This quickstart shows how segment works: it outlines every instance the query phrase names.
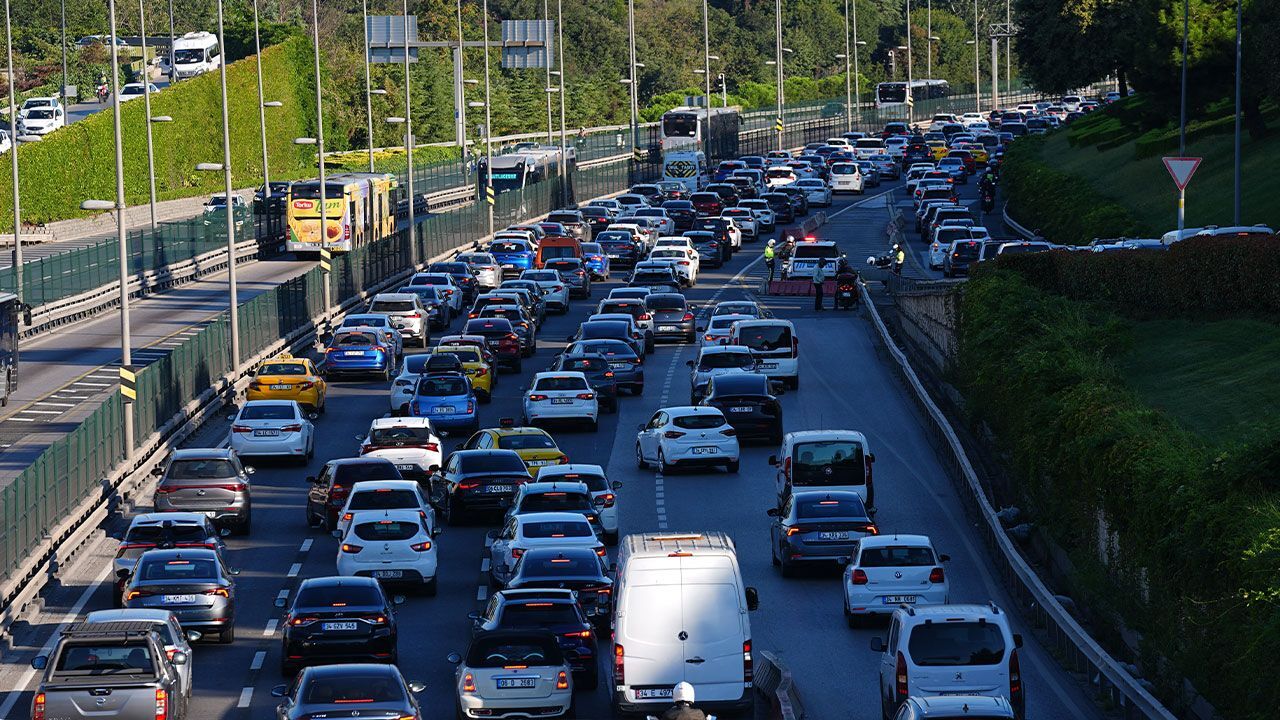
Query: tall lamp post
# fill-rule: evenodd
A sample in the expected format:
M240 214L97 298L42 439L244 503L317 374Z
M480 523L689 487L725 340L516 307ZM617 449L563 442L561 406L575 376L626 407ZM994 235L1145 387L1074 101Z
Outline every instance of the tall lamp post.
M231 345L231 360L230 365L232 378L238 373L241 357L238 315L238 293L235 251L235 212L232 180L228 101L226 74L226 63L219 63L219 72L221 99L222 141L222 163L202 163L197 165L198 170L223 172L225 199L225 214L228 260L229 306ZM217 0L218 46L225 48L223 0Z
M782 31L782 0L775 0L775 33L776 37L775 56L773 63L776 67L776 108L777 116L775 126L777 138L777 150L783 150L785 129L784 114L784 81Z
M907 102L907 113L908 125L912 124L914 117L914 99L912 91L913 73L912 29L911 14L911 0L906 0L906 34L907 88L906 98Z
M980 60L981 46L979 34L979 12L977 0L974 0L973 6L974 14L974 38L973 42L974 50L975 83L975 112L981 112L980 73Z
M145 1L139 1L139 12L141 40L140 44L143 65L142 78L144 106L144 114L148 119L145 132L148 170L150 227L154 234L157 227L155 164L152 125L157 119L152 117L151 113L150 92L150 80L147 61Z
M17 111L15 101L16 82L14 68L9 0L4 0L7 61L7 79L10 90L8 97L10 148L9 152L12 174L13 214L13 225L14 243L12 264L15 269L16 293L19 303L24 302L22 268L23 264L21 232L20 186L18 156Z
M268 217L272 217L271 187L269 177L269 170L267 136L265 124L266 115L265 110L269 107L281 107L282 103L278 101L265 101L264 95L262 71L258 0L253 0L255 56L257 72L256 78L259 109L261 151L262 157L263 192L263 208Z
M926 36L928 41L927 50L928 48L927 60L926 79L933 79L932 68L932 44L935 40L932 31L932 0L927 0L926 31Z
M408 0L403 0L402 7L404 69L405 115L405 144L409 226L408 233L411 265L416 269L418 261L416 234L416 210L415 206L413 149L414 143L412 128L410 55L408 9ZM460 38L459 53L461 59L462 53L462 46ZM461 20L459 14L459 32L461 32ZM320 167L323 168L323 156Z
M860 88L859 65L859 47L867 45L865 41L859 41L857 35L858 28L857 21L857 5L856 0L851 1L852 17L852 36L853 40L852 47L853 64L854 86L854 97L855 109L860 110Z
M112 116L114 140L115 182L115 200L113 204L116 213L119 277L122 367L122 372L131 372L132 358L128 298L128 248L125 221L125 198L123 150L119 88L119 60L116 40L117 34L115 0L108 0L111 54ZM133 402L126 395L126 401L123 405L124 425L124 448L126 461L132 459L134 450ZM17 148L15 144L11 151L16 159ZM22 267L17 267L17 275L21 275Z
M371 174L375 169L374 156L374 136L372 106L372 90L369 54L368 13L368 0L362 0L362 22L364 49L363 64L364 70L368 152L368 169Z
M549 145L554 142L553 127L553 111L551 93L547 91L546 96L547 139ZM546 88L552 87L552 77L555 73L552 69L552 58L548 57L546 68ZM543 18L549 18L550 14L549 5L549 0L543 0Z
M313 55L316 115L317 121L315 138L296 138L294 144L307 145L315 144L318 163L318 175L320 222L318 235L320 266L322 270L324 313L326 317L332 307L331 286L331 255L325 247L328 237L326 197L327 183L326 177L323 108L321 84L319 41L319 17L317 0L312 0L313 10Z
M484 27L484 49L485 53L484 74L485 99L484 103L487 181L487 192L486 203L488 210L488 235L491 239L494 234L494 205L496 198L493 187L492 158L491 84L489 32L488 0L483 0L482 20Z
M628 0L628 13L629 75L629 87L631 111L631 122L633 155L639 149L638 110L638 90L637 67L644 67L637 62L636 41L634 21L634 0Z
M566 204L569 200L568 193L567 174L568 170L567 155L566 99L563 27L562 0L557 0L557 19L558 67L559 85L558 89L560 104L560 164L561 184Z
M852 79L852 43L850 23L850 0L845 0L844 7L844 24L845 52L841 55L837 55L837 59L843 59L845 64L846 86L846 101L845 105L846 123L846 131L853 131Z

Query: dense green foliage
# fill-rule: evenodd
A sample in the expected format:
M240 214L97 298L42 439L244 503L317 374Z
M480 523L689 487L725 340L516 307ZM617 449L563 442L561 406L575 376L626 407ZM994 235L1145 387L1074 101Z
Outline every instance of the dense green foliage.
M1054 168L1040 154L1045 137L1025 137L1012 145L1002 164L1002 191L1009 203L1010 216L1021 222L1034 224L1043 236L1056 243L1077 245L1086 244L1095 238L1134 237L1141 230L1136 220L1126 208L1102 195L1090 184L1081 178Z
M1096 609L1117 611L1143 638L1145 669L1167 699L1180 697L1181 677L1190 678L1225 717L1264 720L1280 702L1280 686L1273 681L1272 663L1280 648L1280 427L1271 426L1214 450L1144 403L1125 384L1113 361L1129 341L1126 323L1103 307L1075 302L1036 288L1018 274L1004 269L982 269L968 284L961 304L958 366L971 409L994 429L1013 458L1026 503L1038 524L1072 553L1083 578L1101 578L1089 586L1070 590L1092 592L1087 603Z

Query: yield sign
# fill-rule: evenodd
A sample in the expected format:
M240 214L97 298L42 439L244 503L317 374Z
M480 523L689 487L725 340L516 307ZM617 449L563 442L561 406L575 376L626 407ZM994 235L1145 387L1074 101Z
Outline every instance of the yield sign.
M1179 190L1184 190L1201 161L1201 157L1164 157L1163 162Z

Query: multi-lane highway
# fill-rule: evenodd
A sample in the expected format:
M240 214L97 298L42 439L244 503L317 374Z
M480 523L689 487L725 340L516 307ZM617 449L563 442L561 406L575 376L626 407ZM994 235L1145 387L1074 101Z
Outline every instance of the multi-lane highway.
M570 459L604 465L611 479L623 482L619 503L621 531L724 530L733 534L747 583L760 589L761 606L751 617L755 648L776 652L795 674L810 717L868 719L878 715L877 657L867 645L882 629L849 630L843 621L838 571L815 572L784 580L770 564L766 510L773 496L774 470L765 462L773 447L744 447L740 473L686 472L661 475L636 468L632 450L636 428L660 406L687 402L686 362L696 351L690 346L661 346L646 362L648 382L644 396L623 398L618 414L602 416L598 432L553 432ZM813 312L812 299L760 296L760 243L747 245L725 268L705 272L686 295L704 311L717 300L753 298L796 324L801 345L801 389L783 395L786 430L850 428L865 432L877 457L877 521L882 530L930 534L939 550L952 556L948 568L953 601L991 601L1013 608L931 444L915 407L880 354L870 324L858 313ZM196 647L193 718L265 718L273 715L272 687L280 682L277 598L288 596L303 578L334 574L337 541L304 522L305 480L327 459L355 454L355 436L387 411L387 384L380 382L333 382L326 415L317 420L316 458L306 467L255 461L253 535L229 539L231 564L238 567L237 642L228 646L201 644ZM454 702L450 650L464 650L469 636L468 616L487 595L483 563L487 525L448 528L440 538L440 581L438 597L411 596L399 609L400 665L406 677L429 685L421 698L430 718L451 716ZM26 717L32 677L21 665L49 640L57 623L76 617L74 611L111 606L104 579L115 545L107 538L84 552L53 593L39 621L15 634L15 648L0 667L0 688L22 690L0 702L0 717ZM1028 637L1023 662L1029 718L1063 720L1100 716L1075 679L1062 671L1022 621L1014 626ZM853 261L884 250L885 191L902 201L901 185L888 183L863 198L837 199L819 236L840 242ZM536 358L525 362L523 374L502 375L492 404L481 407L484 425L519 416L519 397L532 373L543 369L614 281L596 286L592 301L575 301L567 315L550 318L541 331ZM611 718L607 681L597 691L578 696L579 718ZM218 444L225 438L226 423L204 428L188 445ZM448 438L449 450L464 438Z

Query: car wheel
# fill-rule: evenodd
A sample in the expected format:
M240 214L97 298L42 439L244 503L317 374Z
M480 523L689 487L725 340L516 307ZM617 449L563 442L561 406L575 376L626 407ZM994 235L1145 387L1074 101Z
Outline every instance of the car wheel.
M321 524L319 518L312 510L309 503L304 512L306 523L308 528L316 528Z
M740 460L734 460L725 464L725 468L727 472L731 474L735 474L739 472Z
M658 455L658 470L665 475L670 472L671 466L669 466L665 459L665 456L661 448L659 448Z
M331 533L337 529L337 521L336 514L330 513L326 511L324 522L324 528L326 532Z
M640 444L637 441L635 448L635 453L637 468L640 469L648 469L648 464L643 457Z
M599 429L599 423L598 418L592 418L589 423L588 427L591 432L597 432Z
M644 383L639 383L631 386L631 391L635 396L643 395L644 389Z
M787 384L791 390L797 390L799 386L799 376L793 376L787 380Z
M235 531L237 535L246 536L250 534L252 517L251 512L247 512L242 523L238 525Z
M424 595L431 597L437 596L438 590L438 575L437 577L433 577L425 583L422 589Z
M782 578L790 578L795 576L795 567L784 558L780 560L779 567Z
M522 360L516 359L511 366L512 371L516 373L520 373L522 369Z
M297 675L298 667L294 665L282 662L280 665L280 673L282 678L293 678Z
M235 630L234 625L230 625L223 628L219 634L219 644L230 644L234 642L235 638Z

